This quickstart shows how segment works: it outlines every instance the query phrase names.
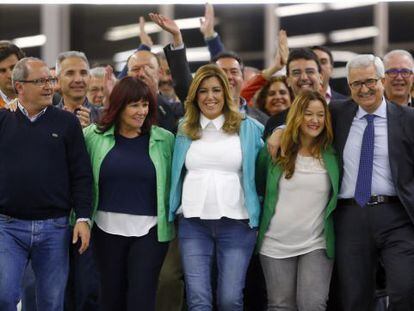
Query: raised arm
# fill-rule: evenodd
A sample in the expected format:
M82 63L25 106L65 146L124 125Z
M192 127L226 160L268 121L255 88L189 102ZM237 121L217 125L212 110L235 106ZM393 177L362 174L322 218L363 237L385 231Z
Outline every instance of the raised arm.
M173 36L173 43L164 47L164 51L170 70L174 85L175 92L182 103L184 103L188 92L189 87L192 81L192 77L182 37L181 32L174 20L162 15L154 13L150 13L149 15L152 21L157 24L163 29L168 32Z
M289 52L287 41L287 36L285 30L280 30L279 34L278 43L278 49L276 53L274 61L271 66L263 70L261 74L257 74L247 81L245 85L241 91L241 96L248 101L255 95L257 91L261 89L266 83L275 73L279 71L286 65Z
M210 53L210 58L213 59L216 55L225 50L224 46L218 33L214 29L214 24L215 20L214 9L210 3L206 3L205 7L205 11L204 18L200 18L200 32L202 33Z
M289 53L289 51L286 31L282 30L279 31L278 44L278 48L275 56L274 61L271 66L263 70L262 74L265 79L268 80L277 72L281 70L286 65Z
M136 51L145 50L151 51L152 45L153 47L153 42L150 36L146 33L145 26L145 21L144 17L140 16L139 19L139 35L140 44ZM128 70L127 64L126 64L116 78L121 79L126 76L127 76Z

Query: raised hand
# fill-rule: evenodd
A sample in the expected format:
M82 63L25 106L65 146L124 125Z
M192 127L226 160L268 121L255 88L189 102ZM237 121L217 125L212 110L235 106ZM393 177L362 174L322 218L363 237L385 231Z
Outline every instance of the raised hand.
M150 13L149 15L150 19L164 30L170 33L173 37L174 42L173 43L174 47L177 47L183 44L182 36L181 33L180 29L176 23L175 22L175 21L163 15L156 13Z
M150 36L146 33L145 28L145 21L144 17L140 16L139 19L139 27L140 33L139 31L139 36L141 43L141 44L145 44L147 46L151 47L153 46L153 42Z
M274 60L273 64L268 68L263 71L263 74L266 79L270 79L274 73L275 73L283 68L287 63L289 52L287 37L286 31L284 30L280 30L279 33L278 42L278 46L276 54Z
M206 3L205 7L205 11L204 18L200 18L200 31L204 36L204 38L209 38L213 36L215 32L214 29L214 21L215 19L214 10L213 6L209 3Z
M287 60L289 55L289 49L288 44L287 35L285 30L280 30L279 33L278 48L278 52L280 59L280 63L283 67L284 66L287 64Z

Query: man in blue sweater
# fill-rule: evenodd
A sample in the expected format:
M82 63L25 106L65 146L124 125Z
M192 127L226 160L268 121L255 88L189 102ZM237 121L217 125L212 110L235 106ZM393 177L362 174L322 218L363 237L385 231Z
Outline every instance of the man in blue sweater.
M30 259L36 278L37 310L59 311L63 309L64 294L68 272L68 254L70 239L68 216L73 207L78 218L73 232L72 243L81 242L79 252L83 253L88 248L90 235L87 219L90 218L91 204L92 174L80 124L76 117L70 113L51 106L53 93L52 88L55 81L44 62L35 58L24 58L17 63L13 71L12 80L18 96L18 108L16 112L0 110L0 288L0 310L4 311L15 310L20 296L20 283L27 263Z

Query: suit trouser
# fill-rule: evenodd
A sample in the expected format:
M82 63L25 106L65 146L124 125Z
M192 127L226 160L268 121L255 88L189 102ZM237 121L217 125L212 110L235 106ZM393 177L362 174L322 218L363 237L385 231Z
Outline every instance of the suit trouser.
M390 298L390 306L393 311L409 311L414 309L414 227L401 203L391 203L360 207L356 205L344 205L339 202L338 206L335 211L334 218L336 241L336 254L335 258L337 266L338 286L338 293L342 311L366 311L373 310L374 306L376 268L378 260L382 259L386 273L387 291Z

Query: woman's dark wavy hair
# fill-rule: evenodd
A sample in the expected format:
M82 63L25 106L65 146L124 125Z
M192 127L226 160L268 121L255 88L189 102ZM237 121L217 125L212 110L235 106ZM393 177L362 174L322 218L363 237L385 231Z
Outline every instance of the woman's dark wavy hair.
M149 105L149 111L141 129L141 133L146 133L150 131L152 125L157 124L157 104L155 96L148 86L142 81L133 77L124 77L122 80L118 81L113 89L109 98L109 106L104 111L98 125L99 132L105 132L115 125L115 130L117 131L119 127L120 115L129 103L136 102L141 100L148 101Z
M256 101L256 105L259 109L267 114L269 114L269 113L265 108L266 100L268 93L269 89L274 83L278 82L283 83L286 87L289 93L291 103L294 99L294 95L292 90L288 85L286 80L286 76L275 76L270 78L262 88L258 92L257 98Z

